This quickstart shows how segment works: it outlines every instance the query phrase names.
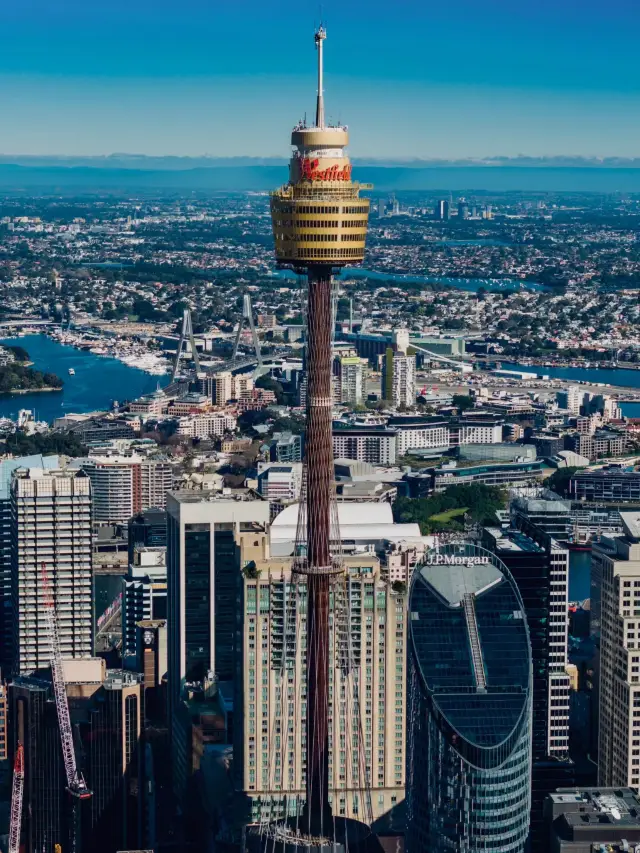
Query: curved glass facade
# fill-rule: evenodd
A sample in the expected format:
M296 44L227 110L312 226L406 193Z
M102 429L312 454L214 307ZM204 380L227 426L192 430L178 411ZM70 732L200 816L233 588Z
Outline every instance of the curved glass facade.
M409 668L410 682L407 757L407 788L408 810L407 850L411 853L453 851L460 853L517 853L524 850L529 828L531 760L531 656L528 630L519 591L505 566L491 553L470 544L446 546L429 554L414 576L409 602L410 618Z

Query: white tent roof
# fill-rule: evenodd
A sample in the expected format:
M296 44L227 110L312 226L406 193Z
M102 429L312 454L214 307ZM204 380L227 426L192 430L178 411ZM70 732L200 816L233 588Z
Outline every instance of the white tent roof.
M382 503L378 502L337 502L340 529L352 525L369 525L376 526L393 524L393 517L391 505L386 502ZM288 506L274 518L271 529L290 527L297 528L299 512L299 503Z

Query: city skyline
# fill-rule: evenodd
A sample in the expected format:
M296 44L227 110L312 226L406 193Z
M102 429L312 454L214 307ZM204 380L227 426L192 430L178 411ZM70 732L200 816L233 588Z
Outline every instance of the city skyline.
M396 5L392 18L377 4L366 6L359 0L342 9L333 0L322 8L331 39L326 85L328 118L349 120L359 157L451 158L528 155L633 156L640 122L640 74L634 65L632 36L640 14L628 0L615 0L605 8L595 2L563 4L562 10L545 0L533 12L512 9L502 0L492 0L481 9L469 0L463 0L455 15L445 9L419 7L405 0ZM178 16L165 0L128 7L121 1L88 9L74 0L55 10L38 0L0 12L0 105L5 119L0 145L3 154L105 155L120 151L152 155L287 156L281 131L313 108L314 67L301 48L320 10L299 8L286 0L269 9L251 1L239 12L231 6L213 10L199 0L188 0ZM261 127L260 134L246 134L238 147L238 127L254 125Z

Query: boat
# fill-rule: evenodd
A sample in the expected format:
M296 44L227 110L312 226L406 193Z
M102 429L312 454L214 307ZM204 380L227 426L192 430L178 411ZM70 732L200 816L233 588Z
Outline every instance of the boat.
M69 375L73 376L74 374L75 376L75 369L73 368L69 368L68 371Z

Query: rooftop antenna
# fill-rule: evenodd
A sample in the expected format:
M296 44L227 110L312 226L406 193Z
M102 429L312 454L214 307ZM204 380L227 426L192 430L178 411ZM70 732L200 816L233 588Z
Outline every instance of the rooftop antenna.
M316 120L316 128L325 129L325 119L323 89L323 43L326 38L326 30L321 23L315 34L315 42L318 53L318 86L317 97Z

